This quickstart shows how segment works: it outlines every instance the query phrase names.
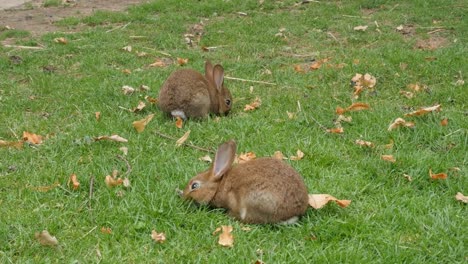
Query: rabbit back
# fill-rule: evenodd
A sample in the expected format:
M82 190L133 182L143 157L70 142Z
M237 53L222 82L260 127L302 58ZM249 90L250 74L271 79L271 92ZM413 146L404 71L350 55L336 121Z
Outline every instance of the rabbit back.
M263 158L254 160L232 167L222 178L215 196L211 202L212 205L228 209L228 213L232 216L246 223L271 223L286 222L289 220L293 220L304 214L308 206L308 194L307 189L302 178L297 171L283 161L271 158Z

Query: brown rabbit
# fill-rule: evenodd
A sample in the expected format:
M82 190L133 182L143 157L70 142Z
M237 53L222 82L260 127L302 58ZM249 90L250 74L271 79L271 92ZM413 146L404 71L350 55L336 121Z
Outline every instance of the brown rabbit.
M214 162L210 169L199 174L190 180L181 195L186 199L193 200L201 204L208 204L215 207L228 209L228 214L243 222L259 224L270 223L295 223L299 217L304 214L308 206L308 193L302 177L290 166L280 160L272 158L262 158L249 161L233 167L232 164L235 158L236 146L235 141L231 140L220 145L217 151Z
M230 111L232 104L232 97L230 91L224 87L224 70L222 66L218 64L213 67L210 61L206 61L205 66L205 76L198 72L191 69L184 69L178 70L172 73L165 82L162 87L159 94L159 107L162 111L175 117L179 117L183 119L190 117L199 118L207 116L209 113L220 114L226 114Z

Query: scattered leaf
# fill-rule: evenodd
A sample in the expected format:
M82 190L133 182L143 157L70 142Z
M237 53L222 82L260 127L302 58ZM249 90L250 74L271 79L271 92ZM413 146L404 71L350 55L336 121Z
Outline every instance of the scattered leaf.
M159 99L148 96L145 96L145 100L150 103L153 104L155 104L159 101L157 100Z
M443 179L443 180L447 178L447 174L446 173L442 173L434 174L432 173L432 169L430 169L429 172L430 178L433 179Z
M345 112L352 111L357 111L366 110L370 108L370 107L368 104L359 102L355 102L357 103L354 103L348 107L344 109L340 107L337 107L336 112L336 114L341 115L345 113Z
M70 182L72 185L73 190L77 190L79 188L80 184L77 178L76 174L72 173L74 174L71 174L68 181L67 186L70 186Z
M309 68L311 69L309 70L318 70L322 65L330 60L330 58L326 58L319 60L315 61L311 64Z
M381 155L381 159L385 161L392 162L390 163L395 163L396 161L396 160L393 155Z
M252 103L245 105L244 110L245 111L249 111L257 109L261 104L261 99L258 97L256 97L254 101Z
M403 174L404 178L405 178L410 182L413 180L411 176L407 174Z
M176 122L175 123L176 127L180 129L181 128L183 127L183 122L182 118L181 118L177 116L176 118Z
M397 32L398 31L402 31L404 29L403 25L398 25L400 26L396 27Z
M150 89L150 87L146 85L140 85L139 90L140 88L140 91L144 92L148 92Z
M204 161L207 162L212 163L212 160L210 156L209 155L205 155L205 156L199 158L200 161Z
M115 178L109 175L108 174L105 178L105 182L107 186L111 188L114 187L121 185L123 182L124 181L120 178Z
M150 67L166 67L168 65L165 61L160 59L155 59L157 60L153 63L148 66Z
M449 122L448 123L448 118L445 118L441 120L440 125L443 126L447 126Z
M384 145L385 148L388 149L392 149L394 145L394 142L391 138L389 143Z
M281 160L286 159L281 151L275 151L273 155L273 158Z
M340 207L344 208L350 205L351 201L352 200L340 200L328 194L309 194L309 204L312 208L316 209L320 209L321 208L331 201L333 201L337 203Z
M240 163L238 164L244 163L251 160L256 159L256 154L253 152L246 152L248 153L243 153L239 154L235 160L236 160L236 163Z
M337 128L326 129L326 132L334 134L340 134L344 133L344 128L342 127L335 127Z
M139 102L137 106L138 107L133 108L131 111L135 113L142 111L146 106L146 105L143 101L139 101Z
M180 66L183 66L187 64L189 60L187 57L187 59L181 58L177 58L177 61Z
M60 38L55 38L54 41L56 43L63 44L67 44L68 42L68 40L67 39L63 37L58 37Z
M42 232L37 232L35 233L35 237L41 245L48 246L54 246L58 245L58 241L56 237L55 236L51 236L47 230L43 230Z
M25 131L23 133L23 141L28 142L34 144L41 144L42 142L42 136L34 134L29 132Z
M405 114L405 116L419 116L424 115L428 113L436 111L437 112L441 111L441 105L439 104L434 106L421 108L416 111L409 113Z
M124 47L121 49L128 52L132 52L132 46L129 45Z
M139 133L143 132L147 124L151 121L154 116L154 114L151 114L142 119L137 121L135 121L132 123L137 132Z
M132 73L130 69L123 69L122 72L123 73L128 75Z
M286 111L287 114L289 119L294 119L296 117L296 113L292 112Z
M119 148L123 153L125 156L128 154L128 148L126 147L122 147L120 148Z
M97 141L106 140L118 142L122 142L124 143L128 142L128 140L124 138L119 136L120 135L113 134L115 135L107 136L103 136L95 137L94 140Z
M127 85L123 85L125 86L121 86L123 87L121 88L123 92L125 95L129 95L135 92L135 88L132 87Z
M12 142L0 140L0 147L13 148L21 149L23 147L23 143L25 142L21 141L12 141Z
M109 227L101 227L100 232L104 234L110 234L112 233L112 229Z
M225 247L232 247L234 242L234 238L232 234L233 228L232 226L226 226L222 225L221 228L217 228L214 233L214 234L220 231L221 231L221 233L219 237L218 244Z
M358 31L366 31L368 27L367 25L364 26L360 25L362 26L357 26L353 28L353 30Z
M129 188L131 185L130 180L128 178L124 178L122 183L125 188Z
M374 146L374 144L372 142L366 141L359 139L358 138L355 142L356 144L361 146L373 148Z
M464 196L461 192L457 192L456 197L455 195L455 199L464 203L468 203L468 196Z
M101 112L95 112L95 117L97 121L99 121L101 116Z
M294 65L294 70L299 73L304 73L305 71L300 64L296 64L298 65Z
M302 151L298 149L296 153L298 155L296 156L292 156L291 155L290 160L300 160L304 157L304 153Z
M407 88L414 91L415 92L419 92L423 90L425 90L428 88L424 85L420 85L419 83L414 83L416 84L410 84L406 87L409 87Z
M156 242L160 243L164 243L166 241L166 237L165 233L161 232L161 233L156 232L158 231L152 230L151 237L151 239L155 241Z
M48 186L40 186L32 187L28 187L29 189L41 192L46 192L51 190L61 185L57 182L53 184Z
M407 127L412 128L416 125L415 124L414 122L408 122L406 121L402 118L398 118L393 121L388 128L388 132L389 131L393 130L399 127Z
M343 115L339 115L337 119L334 122L334 124L338 127L342 127L341 123L344 122L350 123L352 122L352 118L351 116L347 117Z
M409 99L412 99L414 97L414 93L409 91L402 91L404 90L400 91L400 94L404 96Z
M190 134L190 130L186 131L188 132L185 132L183 136L176 141L176 146L178 147L182 145L188 138Z

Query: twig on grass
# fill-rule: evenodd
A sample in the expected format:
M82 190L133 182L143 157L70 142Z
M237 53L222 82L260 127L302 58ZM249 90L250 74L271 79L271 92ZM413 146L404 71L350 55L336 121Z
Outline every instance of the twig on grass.
M3 46L9 48L26 49L37 50L41 50L45 48L43 47L29 46L17 45L3 44Z
M170 57L174 57L174 56L168 53L154 49L153 48L143 47L145 49L151 50L157 53L159 53L165 56Z
M278 85L275 83L261 81L258 81L245 79L233 77L230 77L226 76L223 78L227 79L240 81L245 82L249 82L262 84L273 85Z
M80 238L80 240L84 238L94 231L97 227L96 225L95 227L94 227Z
M127 159L123 156L119 155L116 155L116 157L125 162L127 167L127 170L125 174L127 176L131 173L132 169L131 165L130 164Z
M128 25L132 23L133 22L128 22L128 23L122 26L116 27L112 29L106 31L106 33L108 33L118 29L123 29L127 27Z
M93 208L91 206L91 202L93 197L94 185L95 178L93 174L90 179L89 196L89 200L88 205L89 209Z
M213 150L204 148L194 145L193 144L184 142L182 145L183 145L199 150L204 151L210 153L216 153ZM178 139L162 133L156 130L155 133L160 136L164 138L172 140L177 141Z

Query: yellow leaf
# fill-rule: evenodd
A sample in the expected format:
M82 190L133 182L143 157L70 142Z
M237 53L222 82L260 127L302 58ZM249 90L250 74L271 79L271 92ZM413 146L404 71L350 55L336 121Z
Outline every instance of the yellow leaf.
M164 243L166 241L166 237L165 233L161 232L161 233L156 232L158 231L152 230L151 237L151 239L155 241L156 242L160 243Z
M222 231L219 237L218 244L225 247L232 247L234 242L234 238L232 234L233 228L232 226L226 226L222 225L221 227L221 231Z
M54 246L58 245L58 241L56 237L55 236L51 236L47 230L43 230L42 232L37 232L35 233L35 237L41 245L48 246Z
M71 182L72 184L72 186L73 190L77 190L79 188L80 184L77 178L76 174L71 174L69 178L69 180L67 184L69 187Z
M360 102L355 102L357 103L354 103L348 107L344 109L340 107L337 107L336 112L336 114L341 115L345 113L345 112L352 111L357 111L366 110L370 108L370 107L368 104Z
M183 136L176 141L176 146L178 147L182 145L188 138L190 134L190 130L186 131L188 132L185 132Z
M147 124L151 121L154 116L154 114L151 114L149 115L143 119L136 121L135 121L132 123L137 132L139 133L143 132Z
M128 52L132 52L132 46L129 45L124 47L121 49Z
M108 174L105 178L105 182L107 186L111 188L114 187L121 185L123 182L124 181L120 178L118 178L116 179L109 175Z
M351 201L352 200L340 200L328 194L309 194L309 204L312 208L316 209L320 209L331 201L333 201L337 203L340 207L344 208L350 205Z
M159 99L148 96L145 96L145 100L150 103L153 104L155 104L159 101L157 100Z
M404 178L405 178L410 182L413 180L411 176L407 174L403 174Z
M304 157L304 153L302 151L298 149L296 153L298 155L296 156L292 156L291 155L290 160L300 160Z

